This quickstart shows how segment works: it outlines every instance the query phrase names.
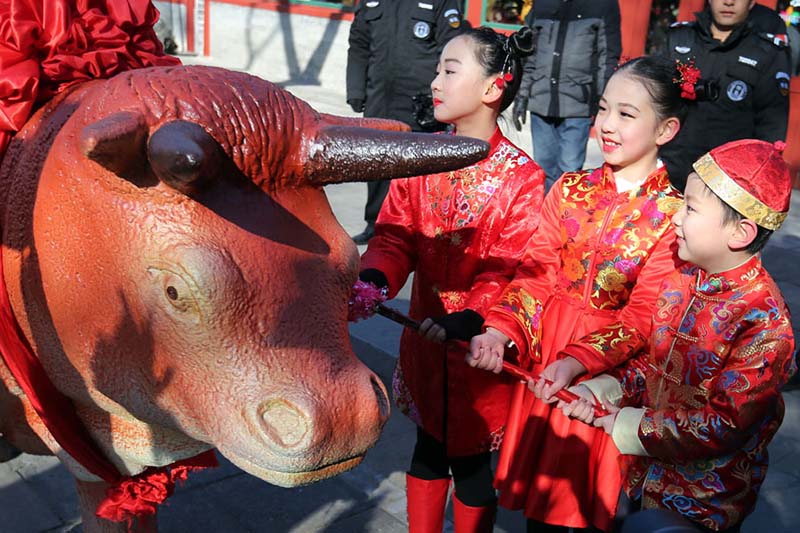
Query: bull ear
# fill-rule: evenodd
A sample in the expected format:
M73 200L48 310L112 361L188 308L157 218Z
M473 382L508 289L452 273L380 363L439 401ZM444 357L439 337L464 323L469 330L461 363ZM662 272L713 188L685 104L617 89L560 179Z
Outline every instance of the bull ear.
M489 144L481 140L458 136L376 130L343 126L323 126L310 146L305 167L306 180L315 185L363 181L374 181L436 173L458 169L481 160L489 154Z
M189 195L197 191L211 178L217 175L222 159L220 146L213 137L198 124L182 120L174 120L163 125L150 136L147 149L151 167L160 180L175 189Z
M87 157L120 176L129 179L141 174L145 164L145 143L147 136L147 126L144 118L140 113L121 111L108 116L84 127L81 132L80 141L81 150Z

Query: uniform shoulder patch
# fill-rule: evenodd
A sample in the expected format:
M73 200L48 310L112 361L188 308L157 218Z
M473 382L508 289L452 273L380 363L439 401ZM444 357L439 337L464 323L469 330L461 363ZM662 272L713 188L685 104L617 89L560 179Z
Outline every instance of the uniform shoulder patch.
M460 12L456 9L449 9L443 13L443 16L447 21L450 26L455 29L461 26L461 16Z
M776 47L780 49L785 49L788 45L788 34L776 34L763 32L757 33L762 39L767 41L771 43Z
M775 78L777 85L779 91L782 96L788 96L790 87L790 75L786 72L780 71L776 73Z

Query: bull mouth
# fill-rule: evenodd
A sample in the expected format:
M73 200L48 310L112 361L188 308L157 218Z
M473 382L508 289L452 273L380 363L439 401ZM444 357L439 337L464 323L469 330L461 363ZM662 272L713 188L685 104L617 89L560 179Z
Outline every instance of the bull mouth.
M286 488L290 488L309 484L335 476L359 466L366 454L359 455L328 464L318 469L297 472L293 472L269 469L255 464L247 459L239 456L227 454L220 449L221 454L244 471L271 484Z

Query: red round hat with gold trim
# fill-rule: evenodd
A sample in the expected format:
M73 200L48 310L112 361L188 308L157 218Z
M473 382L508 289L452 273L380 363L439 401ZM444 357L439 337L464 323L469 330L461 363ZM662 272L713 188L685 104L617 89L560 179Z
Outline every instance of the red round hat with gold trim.
M710 151L693 164L694 170L708 187L728 205L745 217L770 230L777 230L785 219L788 213L792 188L790 172L781 154L784 144L780 141L774 143L758 140L746 139L727 143Z

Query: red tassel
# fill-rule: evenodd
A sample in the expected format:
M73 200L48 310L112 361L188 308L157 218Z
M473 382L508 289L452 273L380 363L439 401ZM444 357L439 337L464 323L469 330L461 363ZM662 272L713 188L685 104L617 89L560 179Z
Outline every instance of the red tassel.
M189 472L219 466L213 451L208 451L197 456L179 461L165 467L149 468L136 476L125 478L117 484L108 488L105 499L99 504L96 510L96 516L115 522L126 522L131 527L133 519L139 516L155 514L158 505L164 502L174 491L176 481L186 481Z

